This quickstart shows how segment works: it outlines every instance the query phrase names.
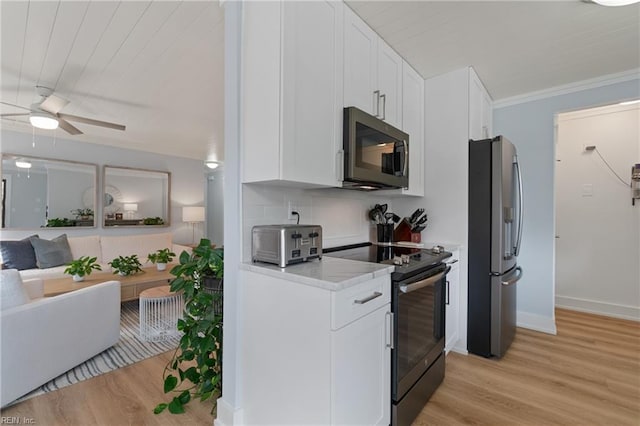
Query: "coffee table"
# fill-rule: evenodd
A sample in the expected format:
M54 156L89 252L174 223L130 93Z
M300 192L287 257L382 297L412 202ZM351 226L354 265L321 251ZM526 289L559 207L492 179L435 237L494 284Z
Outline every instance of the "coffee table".
M44 296L47 297L55 296L95 285L107 281L113 280L121 282L121 302L138 299L141 292L149 288L168 285L174 277L169 272L174 265L170 263L165 271L157 271L156 266L144 268L142 272L129 276L122 276L108 272L94 272L81 282L74 282L71 276L65 276L64 278L48 279L44 279Z

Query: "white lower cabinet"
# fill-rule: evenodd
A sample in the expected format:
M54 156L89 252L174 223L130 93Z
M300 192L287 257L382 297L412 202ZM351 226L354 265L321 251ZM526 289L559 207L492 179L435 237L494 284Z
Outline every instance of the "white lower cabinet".
M332 291L250 271L241 271L244 285L240 312L241 336L241 354L243 424L299 424L388 425L390 421L390 350L392 318L390 312L390 275L382 276L339 291Z
M445 352L447 353L454 348L459 338L459 331L460 323L459 318L460 276L459 261L452 264L450 272L447 275L445 326ZM455 250L451 259L459 259L459 252Z

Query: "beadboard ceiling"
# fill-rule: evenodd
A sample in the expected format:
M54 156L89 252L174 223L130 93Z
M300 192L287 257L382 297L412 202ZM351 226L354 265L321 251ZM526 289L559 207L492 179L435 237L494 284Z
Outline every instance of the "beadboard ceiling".
M38 99L33 86L42 85L55 89L56 94L70 101L62 112L127 125L127 130L122 132L77 123L85 135L71 136L57 129L57 137L201 159L223 160L223 12L217 1L99 1L2 1L0 5L1 23L0 97L2 101L27 107ZM607 8L578 0L563 1L465 1L348 1L349 5L425 78L469 65L474 67L495 100L640 68L640 5ZM31 133L33 129L25 121L3 120L0 124L4 128ZM16 108L0 105L2 113L23 112ZM36 130L36 135L51 135L52 131Z

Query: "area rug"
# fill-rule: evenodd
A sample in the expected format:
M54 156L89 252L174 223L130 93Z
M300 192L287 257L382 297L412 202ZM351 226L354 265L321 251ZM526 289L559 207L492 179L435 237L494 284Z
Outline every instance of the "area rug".
M116 344L85 362L70 370L15 401L12 404L83 381L154 356L175 349L178 345L180 337L175 337L159 342L147 342L139 339L139 302L136 300L122 303L121 308L121 318L120 339Z

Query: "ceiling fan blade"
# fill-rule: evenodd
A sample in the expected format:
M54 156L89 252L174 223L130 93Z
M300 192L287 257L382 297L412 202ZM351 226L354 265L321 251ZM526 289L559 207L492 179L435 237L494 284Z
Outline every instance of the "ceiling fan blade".
M8 114L0 114L0 117L20 116L28 116L31 114L29 113L10 113Z
M5 102L0 101L0 105L1 104L5 105L22 109L29 111L32 109L24 107L17 105Z
M59 127L61 128L68 133L72 135L84 134L83 133L83 132L78 129L71 124L67 121L59 117L58 118Z
M66 114L58 113L57 116L70 121L74 121L82 123L104 127L112 129L125 131L126 126L118 124L97 120Z
M40 108L44 110L53 114L56 114L70 102L65 99L59 97L53 94L51 94L40 104Z

